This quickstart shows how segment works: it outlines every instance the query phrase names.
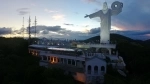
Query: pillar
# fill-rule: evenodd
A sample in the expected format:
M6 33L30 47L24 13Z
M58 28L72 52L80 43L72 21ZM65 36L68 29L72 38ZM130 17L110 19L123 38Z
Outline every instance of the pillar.
M54 61L53 60L52 56L50 56L50 62Z
M70 59L71 61L71 65L74 65L72 63L72 59Z
M41 56L41 60L43 60L43 56Z
M96 48L96 52L98 52L99 48Z
M111 49L109 47L108 51L109 49L109 55L111 55Z
M47 57L47 62L48 60L48 55Z
M116 55L118 56L118 51L116 51Z
M77 60L75 60L75 66L77 66Z

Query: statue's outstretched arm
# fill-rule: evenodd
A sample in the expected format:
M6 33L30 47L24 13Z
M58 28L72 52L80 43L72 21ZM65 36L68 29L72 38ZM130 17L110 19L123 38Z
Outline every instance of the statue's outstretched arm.
M87 17L92 18L96 17L100 17L101 11L99 11L92 14L88 15L85 16L85 19Z
M124 4L118 1L116 1L112 3L111 8L112 8L111 11L111 15L117 15L121 12L122 12L123 5Z

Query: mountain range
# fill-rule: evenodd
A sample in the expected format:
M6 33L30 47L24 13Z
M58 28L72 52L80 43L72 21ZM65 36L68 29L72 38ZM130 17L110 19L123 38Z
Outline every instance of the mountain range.
M125 36L117 34L110 34L110 42L114 43L114 42L118 44L119 43L127 42L137 44L143 45L147 45L150 46L150 39L144 41L140 40L135 40ZM99 40L100 38L100 36L94 36L96 37L92 37L88 39L87 39L83 41L87 43L90 42L95 42Z

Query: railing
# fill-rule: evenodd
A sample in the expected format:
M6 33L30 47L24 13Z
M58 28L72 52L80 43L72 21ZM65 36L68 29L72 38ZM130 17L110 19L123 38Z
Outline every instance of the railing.
M116 48L116 44L78 44L77 47L80 48L87 48L94 47L98 48L102 47L107 48Z
M114 43L109 43L111 44L107 43L79 43L76 45L88 45L86 44L91 45L104 45L106 44L109 45L107 44L112 45L117 45Z

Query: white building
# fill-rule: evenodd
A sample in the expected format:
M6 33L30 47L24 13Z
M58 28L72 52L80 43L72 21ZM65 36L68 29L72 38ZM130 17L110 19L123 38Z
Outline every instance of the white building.
M107 65L109 65L111 64L113 68L122 69L126 68L125 67L125 64L122 57L117 55L119 54L118 53L116 49L116 44L110 44L110 35L111 21L111 17L112 15L116 15L120 13L122 11L123 3L116 1L110 6L113 8L109 9L106 2L104 2L103 7L103 9L95 13L88 15L84 16L87 17L93 18L96 17L100 17L101 19L101 34L100 32L101 37L100 44L81 44L77 43L76 45L77 45L75 49L60 47L60 42L55 43L55 44L59 44L59 46L52 46L34 45L30 45L29 48L29 53L33 54L32 55L41 57L41 61L40 65L42 66L51 67L58 67L63 69L67 71L74 72L77 74L73 75L76 80L81 81L87 84L96 84L103 83L104 81L104 74L106 73L107 69ZM42 44L49 44L53 45L53 43L48 43L42 42Z
M67 71L76 73L73 75L76 80L87 83L93 83L97 82L102 83L104 82L104 74L106 73L108 64L112 64L114 68L122 69L126 66L125 65L122 58L123 57L117 56L117 51L114 50L116 45L112 44L82 44L78 44L77 47L79 48L66 48L58 46L53 46L35 45L30 45L29 48L29 53L30 53L35 56L39 56L41 59L40 65L42 66L51 67L61 68ZM110 61L106 62L106 61L108 57Z

